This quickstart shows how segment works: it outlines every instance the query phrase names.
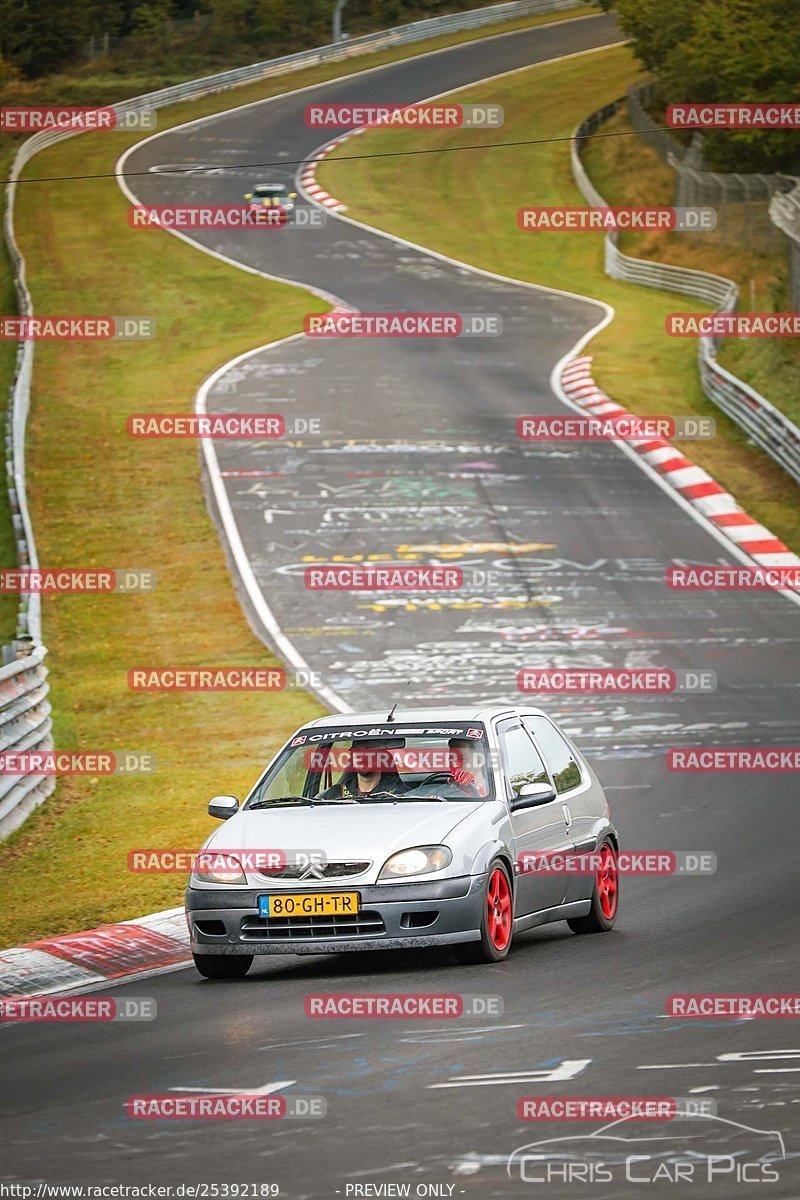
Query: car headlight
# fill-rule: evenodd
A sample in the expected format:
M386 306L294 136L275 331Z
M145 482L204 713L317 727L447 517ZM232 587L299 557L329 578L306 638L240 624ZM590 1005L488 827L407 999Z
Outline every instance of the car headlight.
M212 851L206 850L197 854L192 872L192 879L199 882L235 885L242 885L247 883L246 877L241 862L233 855L220 851Z
M444 870L452 861L452 852L444 845L434 845L410 848L392 855L385 863L379 875L378 879L397 879Z

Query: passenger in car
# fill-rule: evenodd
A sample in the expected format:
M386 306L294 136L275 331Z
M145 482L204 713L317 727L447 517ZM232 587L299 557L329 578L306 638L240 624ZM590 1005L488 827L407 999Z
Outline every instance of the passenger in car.
M451 778L467 795L486 797L488 793L485 758L485 750L471 739L457 738L450 738L448 744L451 754Z

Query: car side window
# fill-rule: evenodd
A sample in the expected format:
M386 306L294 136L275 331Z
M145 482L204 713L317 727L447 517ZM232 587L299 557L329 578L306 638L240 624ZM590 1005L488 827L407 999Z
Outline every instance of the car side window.
M536 748L528 735L519 722L506 722L499 727L498 734L504 767L514 792L517 795L523 785L529 783L550 783L547 770Z
M580 768L570 748L560 733L548 719L538 716L523 716L522 722L527 730L531 733L551 769L556 790L560 794L568 791L579 785L582 780Z

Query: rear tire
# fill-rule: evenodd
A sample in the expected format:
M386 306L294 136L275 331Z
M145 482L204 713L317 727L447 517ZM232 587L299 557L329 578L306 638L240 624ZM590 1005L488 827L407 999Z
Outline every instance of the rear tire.
M481 937L479 941L459 943L453 947L460 963L471 964L503 961L509 954L513 933L513 895L509 871L501 860L495 860L490 867L485 888L481 926Z
M210 955L193 953L194 964L199 974L208 979L227 979L244 978L253 962L254 955Z
M597 852L601 857L601 864L595 876L590 911L586 916L568 919L567 923L572 932L579 934L590 934L610 931L614 927L618 911L619 887L619 878L617 866L617 853L612 843L606 839L598 845Z

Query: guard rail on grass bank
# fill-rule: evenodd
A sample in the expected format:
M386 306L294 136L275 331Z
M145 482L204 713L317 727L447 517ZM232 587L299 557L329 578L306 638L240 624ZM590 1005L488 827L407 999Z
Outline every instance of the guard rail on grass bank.
M576 0L515 0L474 10L428 19L243 67L144 94L114 105L118 115L160 108L316 65L342 61L375 51L541 13L552 13L575 7ZM50 735L47 672L42 663L46 650L42 644L40 595L22 597L18 620L18 633L30 641L35 650L30 656L0 669L0 747L17 749L17 737L32 739L23 748L43 748ZM7 482L20 566L38 567L36 547L26 496L25 435L30 399L34 350L34 341L24 340L19 345L9 404L6 449ZM39 132L21 144L14 159L6 192L5 235L13 267L19 314L33 316L33 304L26 280L25 263L14 234L14 208L18 180L26 164L40 151L84 131L56 129ZM0 838L8 835L53 791L53 780L35 776L17 780L0 776ZM5 690L15 697L6 719Z
M705 336L700 338L698 351L700 379L705 394L798 483L800 483L800 429L754 389L721 366L716 359L720 339ZM739 289L733 281L705 271L634 258L620 251L618 231L611 231L605 235L605 271L610 277L656 289L688 294L713 305L718 312L734 312L738 306ZM621 108L626 99L621 98L591 114L575 129L571 141L571 166L575 182L590 205L610 207L593 185L581 161L581 150L585 140Z
M41 645L24 658L0 668L0 753L28 753L52 749L50 705L48 701L47 669L44 664L46 650ZM0 774L0 839L7 837L53 792L54 777L34 773L25 775Z

